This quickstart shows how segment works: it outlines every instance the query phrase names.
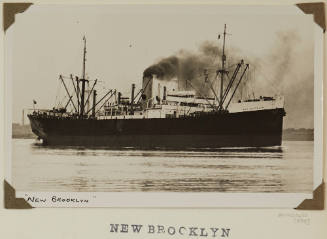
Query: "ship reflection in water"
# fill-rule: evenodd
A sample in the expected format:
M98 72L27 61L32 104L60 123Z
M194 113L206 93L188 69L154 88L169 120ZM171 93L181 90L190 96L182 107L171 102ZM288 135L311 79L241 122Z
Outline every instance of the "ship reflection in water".
M146 150L129 149L113 150L94 148L74 148L46 147L35 144L34 140L13 139L12 181L16 190L23 191L100 192L141 191L198 192L312 192L313 179L313 141L284 141L282 147L256 148L227 148L212 150L191 150L186 151Z

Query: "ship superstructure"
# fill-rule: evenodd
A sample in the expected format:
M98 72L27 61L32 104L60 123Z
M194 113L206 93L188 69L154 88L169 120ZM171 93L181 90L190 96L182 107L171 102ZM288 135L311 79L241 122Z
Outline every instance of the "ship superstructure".
M111 89L99 97L96 88L98 80L92 81L86 77L85 71L86 53L86 38L84 40L82 77L65 77L60 75L59 79L64 87L67 97L67 102L61 107L54 108L50 110L34 110L28 116L31 123L32 130L44 144L55 145L74 145L120 147L159 148L163 147L176 148L203 148L252 146L256 147L281 145L281 140L284 111L284 100L282 96L253 98L245 100L234 100L235 95L249 67L242 59L238 62L233 72L226 71L225 41L226 29L226 24L223 35L223 47L221 59L221 65L216 72L216 79L220 82L219 92L215 91L207 70L203 70L203 81L210 86L211 96L200 94L190 81L186 80L191 89L180 89L178 79L165 80L154 74L144 75L141 89L137 91L134 83L132 84L131 95L127 97L117 90ZM74 90L69 91L68 82Z

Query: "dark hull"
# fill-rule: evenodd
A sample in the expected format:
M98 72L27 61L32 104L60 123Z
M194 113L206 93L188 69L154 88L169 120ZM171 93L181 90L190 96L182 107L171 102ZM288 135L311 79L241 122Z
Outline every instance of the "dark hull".
M207 148L230 147L252 147L275 146L281 146L283 118L285 114L284 109L276 109L272 110L266 110L234 113L203 115L197 117L152 119L108 119L104 120L61 118L39 115L29 115L32 130L46 145L89 146L102 146L114 148L130 147L139 148Z

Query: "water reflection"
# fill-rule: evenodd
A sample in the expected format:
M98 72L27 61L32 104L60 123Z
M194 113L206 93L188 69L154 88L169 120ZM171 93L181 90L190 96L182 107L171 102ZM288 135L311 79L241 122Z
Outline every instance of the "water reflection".
M157 147L150 148L126 147L105 147L99 146L95 147L77 146L63 146L43 145L38 141L34 141L32 145L35 148L40 148L52 150L53 149L72 149L80 151L87 150L113 150L128 151L141 150L146 152L147 151L177 151L175 150L182 151L188 151L211 152L231 152L229 151L238 152L283 152L283 147L281 146L263 147L233 147L211 148L177 148L179 147L174 148L170 147L171 148Z
M142 150L133 148L123 149L92 148L76 147L57 147L36 145L33 141L19 140L13 140L13 175L15 187L22 190L45 191L97 191L102 192L141 191L145 192L156 191L180 192L312 192L312 174L313 142L285 142L281 147L247 148L192 149L183 150L174 150L154 149Z

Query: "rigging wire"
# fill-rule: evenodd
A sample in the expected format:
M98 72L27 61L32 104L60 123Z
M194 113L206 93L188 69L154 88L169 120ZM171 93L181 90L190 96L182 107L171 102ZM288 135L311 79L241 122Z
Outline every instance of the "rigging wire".
M212 108L215 108L214 105L211 104L209 100L205 97L203 97L200 93L200 97L201 96L206 99L206 100ZM196 91L197 91L190 81L186 79L186 81L188 81L191 87Z
M201 88L202 90L205 86L206 82L204 81ZM187 115L191 109L192 106L190 104L189 109L187 112ZM194 97L194 99L192 103L194 104L196 99L196 97ZM208 80L209 80L209 79L208 78Z

